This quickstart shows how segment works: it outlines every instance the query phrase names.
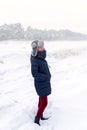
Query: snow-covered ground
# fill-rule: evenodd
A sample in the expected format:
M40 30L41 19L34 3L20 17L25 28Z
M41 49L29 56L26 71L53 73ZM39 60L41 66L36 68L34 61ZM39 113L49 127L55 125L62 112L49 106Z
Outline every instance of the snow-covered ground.
M52 76L51 85L52 83L52 94L48 97L49 101L49 103L44 113L45 116L51 116L49 120L45 121L41 121L41 126L37 126L37 125L33 123L34 117L37 109L38 97L35 91L33 83L33 79L31 75L30 62L30 58L31 48L30 43L32 42L18 41L2 41L4 42L0 42L0 130L87 130L87 41L74 42L70 41L66 42L45 42L45 47L47 51L47 58L46 58L50 67L50 69Z

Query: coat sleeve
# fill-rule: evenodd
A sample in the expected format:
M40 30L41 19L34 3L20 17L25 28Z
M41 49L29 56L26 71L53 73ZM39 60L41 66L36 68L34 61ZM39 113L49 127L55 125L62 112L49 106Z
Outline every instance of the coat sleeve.
M46 81L47 77L45 74L41 73L38 72L38 64L37 63L33 63L31 66L31 71L33 76L37 81L41 82Z

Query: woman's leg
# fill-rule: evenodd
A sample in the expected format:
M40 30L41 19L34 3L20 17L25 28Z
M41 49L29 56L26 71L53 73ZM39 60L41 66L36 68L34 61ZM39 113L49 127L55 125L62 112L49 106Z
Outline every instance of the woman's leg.
M48 103L48 101L47 96L43 97L39 97L38 110L36 116L36 117L41 118L41 116L42 116L45 109Z
M41 102L40 98L39 96L38 108L39 109Z

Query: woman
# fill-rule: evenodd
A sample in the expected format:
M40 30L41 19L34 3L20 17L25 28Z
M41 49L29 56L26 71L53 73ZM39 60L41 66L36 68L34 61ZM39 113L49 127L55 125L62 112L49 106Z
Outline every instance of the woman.
M51 95L51 86L50 82L51 76L48 66L46 59L45 61L46 55L46 50L44 48L44 43L43 41L35 40L37 41L33 41L31 45L32 47L31 62L31 71L32 75L34 78L34 83L36 91L39 97L38 109L35 117L34 122L35 123L39 125L40 125L40 119L43 120L47 120L48 118L43 117L43 113L48 103L48 101L47 97L50 93Z

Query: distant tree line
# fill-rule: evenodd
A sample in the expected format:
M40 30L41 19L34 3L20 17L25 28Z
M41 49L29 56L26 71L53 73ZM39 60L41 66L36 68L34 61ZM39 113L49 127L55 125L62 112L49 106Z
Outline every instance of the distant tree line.
M20 23L15 23L17 24L5 24L0 26L0 41L5 40L34 40L38 39L43 40L51 40L49 41L54 40L87 40L87 35L86 35L79 33L73 32L69 30L59 30L59 31L51 29L52 30L46 30L34 29L31 27L29 25L25 31L24 29Z

